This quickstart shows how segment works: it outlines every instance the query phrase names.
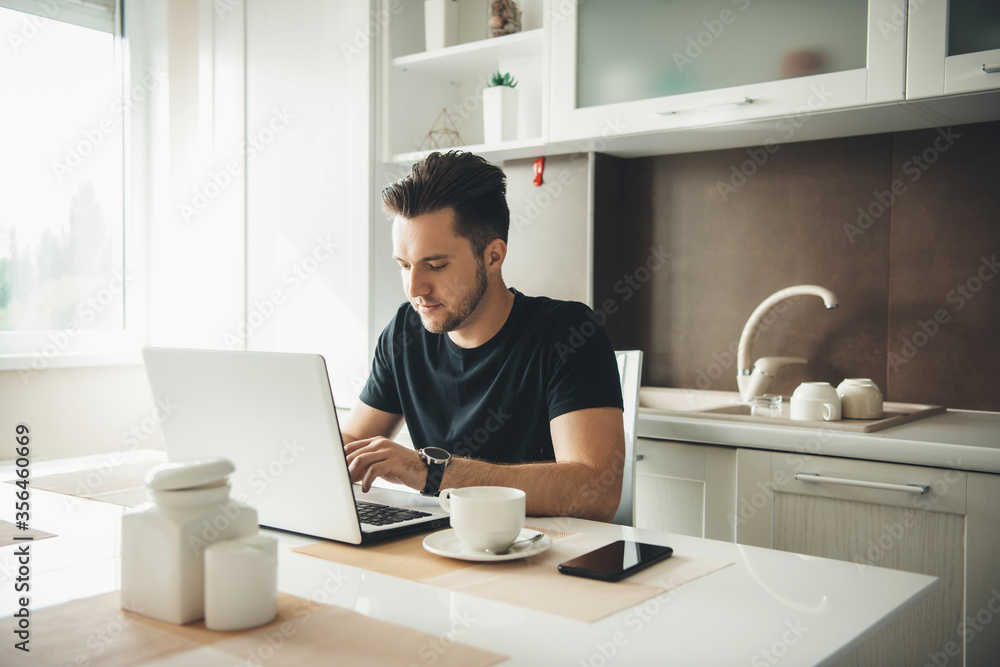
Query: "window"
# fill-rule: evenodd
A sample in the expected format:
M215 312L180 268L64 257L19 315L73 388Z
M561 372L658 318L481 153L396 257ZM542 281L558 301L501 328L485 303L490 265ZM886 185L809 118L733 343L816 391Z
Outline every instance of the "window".
M125 324L124 198L125 114L121 41L114 0L0 0L0 84L6 101L0 107L4 157L0 163L0 353L4 367L31 374L55 365L73 365L65 359L83 353L119 351Z

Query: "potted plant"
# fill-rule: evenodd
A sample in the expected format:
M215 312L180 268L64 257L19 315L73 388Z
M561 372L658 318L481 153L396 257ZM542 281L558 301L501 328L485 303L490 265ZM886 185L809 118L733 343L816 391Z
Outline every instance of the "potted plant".
M424 0L425 37L425 50L429 51L458 44L458 33L459 3L455 0Z
M518 112L516 80L509 72L501 74L498 70L491 77L483 91L484 142L488 144L514 140L517 136L517 120Z

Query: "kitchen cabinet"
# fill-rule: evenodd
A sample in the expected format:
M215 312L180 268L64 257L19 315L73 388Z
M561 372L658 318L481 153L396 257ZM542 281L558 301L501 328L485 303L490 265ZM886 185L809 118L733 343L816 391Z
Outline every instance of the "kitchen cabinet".
M928 574L941 578L938 590L845 659L842 664L985 664L1000 651L1000 630L987 625L1000 606L996 585L1000 578L1000 539L997 518L1000 495L1000 476L955 470L787 453L739 450L735 520L738 542L854 562L858 568L884 567Z
M634 481L635 488L634 521L635 527L733 542L735 538L735 524L728 519L735 504L736 460L736 449L637 438L635 446L636 459Z
M378 32L383 32L381 78L381 157L383 161L397 164L413 162L431 148L461 147L480 154L498 152L505 158L541 154L544 83L544 63L545 39L542 27L542 0L522 0L522 31L493 39L487 35L487 3L480 0L460 0L459 5L459 44L425 51L424 2L401 2L397 0L383 3L377 22ZM517 81L518 126L516 139L493 145L484 145L482 100L481 92L493 73L498 71L511 74ZM427 141L432 128L449 132L436 136L437 147Z
M1000 5L993 0L910 0L906 29L908 35L906 81L907 99L915 99L1000 89ZM886 26L887 30L900 32L903 21L902 16Z
M738 123L765 118L787 117L902 100L904 95L905 31L883 30L899 10L891 0L854 0L832 3L819 0L752 3L748 0L716 0L709 2L646 3L595 0L585 3L554 3L549 18L551 34L551 69L550 139L557 141Z

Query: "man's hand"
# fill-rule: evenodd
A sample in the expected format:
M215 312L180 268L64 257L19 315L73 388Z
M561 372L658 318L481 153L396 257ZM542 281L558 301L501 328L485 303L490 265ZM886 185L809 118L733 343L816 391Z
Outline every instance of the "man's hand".
M427 466L414 450L382 437L374 437L347 443L345 447L352 482L361 482L363 492L368 492L376 478L380 477L390 482L405 485L417 490L422 490L426 484Z

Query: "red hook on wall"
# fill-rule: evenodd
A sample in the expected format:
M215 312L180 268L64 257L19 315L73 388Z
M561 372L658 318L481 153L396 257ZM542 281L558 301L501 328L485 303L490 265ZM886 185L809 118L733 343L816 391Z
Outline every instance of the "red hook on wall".
M543 185L543 174L545 161L545 157L540 157L533 162L534 175L535 174L533 182L536 187Z

